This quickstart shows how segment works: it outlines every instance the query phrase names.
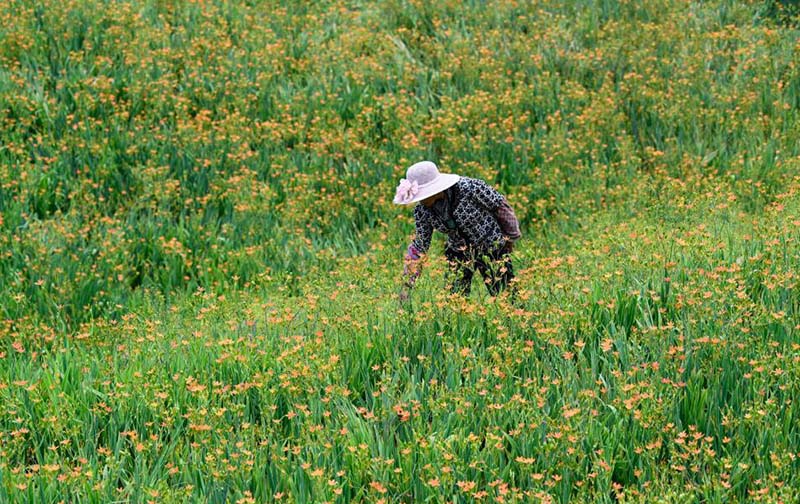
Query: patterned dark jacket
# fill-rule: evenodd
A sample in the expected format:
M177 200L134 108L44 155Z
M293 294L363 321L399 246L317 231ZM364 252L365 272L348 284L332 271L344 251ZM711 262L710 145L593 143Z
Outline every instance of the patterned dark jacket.
M462 177L455 185L445 191L446 200L441 200L432 209L418 203L414 210L416 226L416 236L408 250L410 258L425 253L430 245L433 231L437 230L448 235L445 252L470 249L480 253L493 251L503 246L507 237L513 239L519 238L518 224L504 197L482 180ZM513 221L508 225L501 216L509 212Z

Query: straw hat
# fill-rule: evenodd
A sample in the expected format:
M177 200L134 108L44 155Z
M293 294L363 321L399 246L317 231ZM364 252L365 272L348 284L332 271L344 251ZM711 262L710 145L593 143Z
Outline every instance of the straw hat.
M396 204L400 204L405 205L418 202L445 190L457 183L460 178L460 175L440 173L435 163L428 161L422 161L412 165L408 168L406 178L401 180L396 190L396 194L393 201Z

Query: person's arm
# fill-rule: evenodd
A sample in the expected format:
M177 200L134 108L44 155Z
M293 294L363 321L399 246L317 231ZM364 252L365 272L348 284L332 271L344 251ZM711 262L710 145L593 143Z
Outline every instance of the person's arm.
M416 207L414 212L415 220L416 234L414 239L408 248L404 260L403 282L404 288L411 289L416 281L421 271L423 256L430 246L433 230L433 225L428 214L421 209L421 207Z
M422 266L422 255L412 242L408 248L404 258L403 279L403 287L410 290L414 285L421 272Z

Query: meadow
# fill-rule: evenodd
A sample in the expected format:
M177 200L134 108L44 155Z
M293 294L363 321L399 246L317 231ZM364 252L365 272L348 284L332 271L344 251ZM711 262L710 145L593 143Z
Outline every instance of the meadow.
M451 502L797 503L800 492L800 10L794 1L584 0L349 0L6 0L0 11L0 502L72 503ZM436 240L408 308L398 303L403 255L414 229L410 208L391 205L394 188L411 162L434 159L443 171L485 179L506 195L521 221L523 236L513 254L520 296L492 298L476 284L469 299L447 294L441 238Z

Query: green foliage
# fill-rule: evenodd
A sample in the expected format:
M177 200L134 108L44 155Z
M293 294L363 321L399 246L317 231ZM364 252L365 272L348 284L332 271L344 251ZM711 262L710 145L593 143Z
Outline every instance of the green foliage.
M680 502L795 501L800 490L798 383L800 159L798 36L795 2L706 2L581 0L554 2L386 0L375 2L12 0L0 4L0 416L0 502L140 502L418 502ZM435 247L406 311L396 300L403 251L413 229L410 213L391 204L393 189L409 163L432 158L445 171L483 178L505 193L523 224L524 239L515 253L519 297L492 299L477 288L470 299L449 298L441 288L445 267Z

